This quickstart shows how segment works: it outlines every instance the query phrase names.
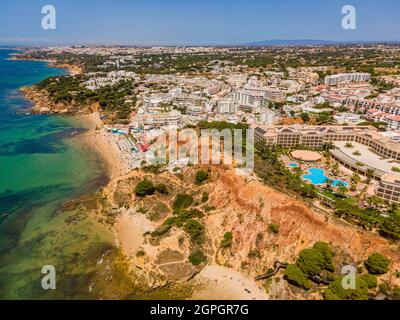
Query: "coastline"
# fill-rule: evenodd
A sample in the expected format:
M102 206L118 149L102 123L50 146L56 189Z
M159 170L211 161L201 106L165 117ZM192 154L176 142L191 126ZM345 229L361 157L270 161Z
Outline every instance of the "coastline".
M93 112L95 113L80 115L75 115L72 117L81 122L86 126L88 131L76 137L97 154L102 161L107 173L108 177L112 180L125 174L129 171L128 167L126 165L119 157L118 151L115 145L109 140L108 135L101 126L103 125L97 112Z
M11 55L11 57L7 59L13 61L34 61L45 62L47 63L49 67L64 69L68 71L68 75L72 76L81 74L83 73L83 69L79 66L71 64L62 63L58 63L56 60L50 59L39 59L26 57L21 53L15 53Z
M98 157L82 143L79 132L85 127L94 127L86 121L84 126L76 121L73 116L61 117L46 117L26 116L26 112L20 112L32 107L31 99L21 99L25 96L19 91L22 82L32 87L43 78L65 74L62 70L49 70L47 64L29 64L20 62L16 63L0 59L2 69L4 76L3 81L6 91L10 86L19 97L4 98L3 139L10 147L9 152L3 153L4 177L1 191L10 190L2 194L3 207L8 214L2 221L1 271L4 275L0 295L0 299L38 299L85 298L102 297L100 290L95 293L89 291L86 285L92 278L88 272L96 268L96 263L103 253L110 251L114 243L114 238L107 224L100 222L93 214L96 190L108 182L106 175ZM46 291L37 286L40 281L40 268L48 262L51 254L51 264L63 266L63 272L57 274L57 281L66 283L75 276L81 279L74 288L67 286L58 290ZM77 205L64 208L65 204L74 201ZM16 197L6 198L7 192ZM98 277L95 281L101 283L102 278ZM1 58L8 56L7 51Z
M31 110L33 114L71 114L72 117L85 125L88 131L76 137L97 154L103 165L110 180L127 173L129 169L122 159L119 158L118 151L114 143L111 142L102 128L102 123L98 112L85 113L79 114L70 111L66 108L57 111L52 108L50 102L43 93L37 91L34 86L22 87L20 90L24 97L33 103ZM67 70L70 76L78 75L83 73L83 69L75 65L59 63L55 60L49 59L37 59L26 57L21 53L15 53L8 59L16 61L39 61L48 63L48 66Z
M97 154L103 165L110 180L118 177L128 172L129 168L120 157L116 145L110 139L102 127L103 124L97 111L89 113L81 113L71 112L68 107L63 105L61 110L54 110L54 105L52 108L52 103L48 100L45 94L35 89L35 85L20 88L21 92L26 99L30 100L33 104L31 112L35 114L50 114L57 115L69 114L75 119L81 122L87 129L88 131L76 137L78 139ZM48 63L49 67L54 67L68 70L69 75L77 75L83 72L82 68L74 65L57 63L57 60L45 59L34 59L26 58L21 54L14 54L8 60L21 61L40 61Z

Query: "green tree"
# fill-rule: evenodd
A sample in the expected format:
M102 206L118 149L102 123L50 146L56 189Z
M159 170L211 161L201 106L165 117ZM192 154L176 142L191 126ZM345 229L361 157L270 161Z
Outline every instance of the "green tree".
M231 246L233 242L233 236L231 232L226 232L224 235L222 240L221 241L220 246L223 248L227 248Z
M336 161L332 167L334 174L337 175L339 174L339 165Z
M208 192L204 191L202 194L201 202L204 203L208 201L209 200L209 196Z
M360 176L355 172L353 172L351 179L351 181L355 184L359 183L361 180Z
M302 183L299 190L301 195L305 197L311 198L312 199L316 197L317 195L317 191L314 185L309 184L305 183Z
M377 285L377 279L375 275L369 274L365 274L361 276L361 279L366 283L368 288L371 289L376 287Z
M342 284L343 277L339 277L329 284L329 286L325 289L324 294L324 298L327 300L368 300L368 286L360 276L356 278L356 289L345 289Z
M284 274L286 279L288 280L288 282L298 287L308 290L311 288L311 282L303 272L298 266L294 264L290 264L286 269Z
M327 179L325 182L325 190L329 191L333 191L332 190L333 181L331 179Z
M319 275L324 267L325 263L324 262L324 257L322 253L318 250L312 249L305 249L300 252L298 259L296 263L299 268L306 274L310 275L311 274Z
M300 118L306 123L310 121L310 117L308 113L303 112L303 113L300 114Z
M196 172L195 182L198 186L199 185L203 182L207 180L208 180L209 176L208 172L203 170L200 170Z
M323 264L323 268L330 271L334 271L334 267L332 259L333 259L333 252L329 244L324 242L316 242L313 247L313 249L317 250L322 254L324 262Z
M385 218L379 231L380 234L386 237L396 240L400 240L400 214L397 209L391 212L387 218Z
M137 196L141 197L145 197L146 195L150 195L154 194L156 189L155 188L154 184L150 181L146 179L144 179L137 184L134 191Z
M157 191L158 192L162 194L167 194L169 193L168 189L166 185L162 183L158 184L155 187Z
M342 197L345 197L348 191L347 187L342 183L340 183L337 190L338 194Z
M365 262L365 265L368 271L372 274L384 274L388 272L390 263L390 260L386 257L378 253L372 253Z
M202 262L206 262L207 258L206 257L202 252L201 250L198 250L190 254L189 258L188 256L190 262L194 265L197 266L201 264Z
M191 239L192 242L196 244L201 244L204 240L204 236L205 230L204 226L197 221L196 220L190 219L184 225L184 229L186 233L190 235Z
M279 226L277 224L273 223L272 223L268 225L268 232L272 234L278 234L279 230Z
M374 171L371 169L367 169L366 173L367 179L366 183L369 184L371 181L373 177Z
M173 210L175 213L179 213L182 210L187 208L191 206L194 200L192 196L188 194L184 193L178 193L176 196L172 205Z

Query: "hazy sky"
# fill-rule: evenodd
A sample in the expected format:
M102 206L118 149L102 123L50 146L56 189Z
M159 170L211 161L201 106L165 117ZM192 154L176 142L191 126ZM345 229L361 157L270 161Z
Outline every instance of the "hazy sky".
M0 0L0 44L92 44L96 43L113 44L151 45L198 44L237 44L270 39L310 39L348 41L400 41L400 0L217 0L44 0ZM357 10L357 30L344 30L341 26L341 7L351 3ZM57 11L57 29L44 31L41 27L42 14L41 7L48 4L54 5Z

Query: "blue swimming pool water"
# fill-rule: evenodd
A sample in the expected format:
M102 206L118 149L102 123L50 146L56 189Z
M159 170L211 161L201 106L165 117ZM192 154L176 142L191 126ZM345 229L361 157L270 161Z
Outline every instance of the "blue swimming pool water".
M304 174L303 178L308 180L314 185L321 185L325 183L329 178L325 175L325 171L322 169L316 168L313 168L309 169L309 174ZM338 186L341 182L344 186L348 187L348 183L344 181L340 180L331 179L333 181L332 186Z
M293 167L297 167L300 166L296 163L290 163L289 166L295 168Z

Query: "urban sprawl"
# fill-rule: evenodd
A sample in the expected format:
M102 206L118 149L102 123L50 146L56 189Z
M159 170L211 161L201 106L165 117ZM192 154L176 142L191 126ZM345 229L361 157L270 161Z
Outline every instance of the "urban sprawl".
M400 202L400 48L396 45L355 45L351 46L257 47L238 48L206 47L92 47L80 46L25 49L23 55L28 58L43 59L80 68L83 72L60 79L51 79L39 84L39 88L47 90L55 103L77 106L97 102L104 125L101 132L117 147L130 169L141 167L148 149L156 139L170 129L216 127L243 125L254 129L255 141L273 149L288 170L301 176L303 182L313 185L321 199L331 203L338 195L355 199L360 208L378 208L384 215L389 206ZM186 163L172 163L172 168ZM62 112L72 111L67 108Z

